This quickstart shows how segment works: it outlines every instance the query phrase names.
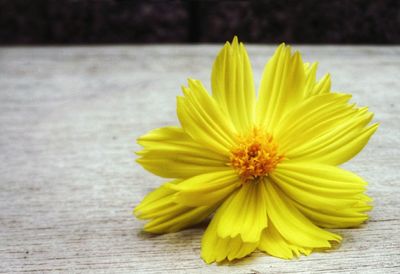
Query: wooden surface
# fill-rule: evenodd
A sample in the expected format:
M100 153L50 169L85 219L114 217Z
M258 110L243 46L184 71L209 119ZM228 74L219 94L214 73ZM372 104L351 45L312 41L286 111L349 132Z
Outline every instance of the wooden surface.
M370 183L368 192L375 200L375 207L367 224L358 229L336 230L344 236L344 241L338 249L290 261L274 258L258 252L247 258L229 265L206 265L200 258L200 241L205 225L168 235L150 236L140 232L143 224L131 215L132 209L147 192L161 184L163 180L146 172L134 162L135 138L153 128L176 124L175 98L188 77L200 79L208 86L212 62L220 46L199 46L69 47L0 48L0 272L67 272L150 273L154 272L249 273L300 273L319 272L394 273L400 271L400 131L400 47L361 47L299 46L305 61L320 61L319 73L332 72L333 89L352 93L354 102L370 106L381 126L364 151L344 166L365 178ZM272 46L248 46L257 83L264 64L274 51Z

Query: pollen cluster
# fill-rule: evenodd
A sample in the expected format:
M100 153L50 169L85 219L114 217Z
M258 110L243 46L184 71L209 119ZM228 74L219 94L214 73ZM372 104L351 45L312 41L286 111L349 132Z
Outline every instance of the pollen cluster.
M277 164L283 160L283 155L278 155L278 146L276 142L274 142L272 135L263 132L258 129L254 129L251 134L245 137L240 137L238 141L238 145L233 149L231 151L230 161L229 165L236 169L240 176L243 182L247 182L263 176L267 176L277 165Z

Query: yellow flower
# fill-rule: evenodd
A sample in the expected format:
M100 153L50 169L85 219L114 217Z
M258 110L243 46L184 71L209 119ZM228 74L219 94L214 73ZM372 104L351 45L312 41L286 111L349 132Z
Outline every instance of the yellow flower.
M156 233L174 232L202 221L216 211L202 239L202 258L208 263L241 258L258 249L274 256L287 259L303 254L308 255L315 249L326 249L331 247L333 242L339 242L341 237L322 228L342 228L358 226L368 218L365 212L371 209L370 199L364 192L367 184L362 178L337 166L349 160L363 148L377 128L378 124L368 125L374 115L365 108L360 108L348 103L351 96L347 94L331 92L329 74L317 82L316 77L317 64L304 64L299 53L291 54L291 47L281 44L265 67L256 99L251 66L245 47L234 37L232 44L227 42L216 58L211 75L212 97L206 90L200 81L190 79L187 87L183 87L183 96L177 98L177 112L181 127L166 127L153 130L138 139L138 143L144 147L137 162L149 171L159 176L174 179L147 195L134 211L138 218L151 220L144 227L145 231Z

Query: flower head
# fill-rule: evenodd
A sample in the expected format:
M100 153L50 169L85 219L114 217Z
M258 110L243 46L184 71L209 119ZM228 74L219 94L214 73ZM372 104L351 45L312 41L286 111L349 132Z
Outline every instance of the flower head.
M251 66L245 47L235 37L231 45L227 42L216 58L212 71L212 96L208 93L200 81L190 79L187 87L183 87L183 96L177 98L177 112L181 127L166 127L153 130L138 139L138 143L144 147L137 161L148 171L171 180L147 195L134 211L138 218L151 220L143 227L147 232L158 233L174 232L200 222L215 212L202 240L202 258L208 263L241 258L258 249L274 256L288 259L301 254L309 255L314 249L330 248L333 242L339 242L341 237L325 229L353 227L362 223L368 218L366 211L371 209L369 197L364 194L366 183L362 178L337 166L355 156L366 144L377 128L377 124L369 125L373 114L366 109L348 103L351 96L347 94L331 92L329 74L316 81L317 64L304 64L299 53L292 54L290 47L283 44L279 46L265 68L256 98Z

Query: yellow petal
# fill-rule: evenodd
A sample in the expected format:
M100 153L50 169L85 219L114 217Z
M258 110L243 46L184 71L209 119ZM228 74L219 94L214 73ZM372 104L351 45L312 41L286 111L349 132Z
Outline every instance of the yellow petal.
M173 127L165 127L150 131L150 132L138 138L137 142L145 148L137 153L141 157L136 161L141 164L145 169L159 176L169 178L188 178L199 174L226 169L227 157L214 152L197 143L184 132L181 128Z
M237 134L236 130L227 114L218 106L216 101L209 95L199 80L189 80L189 88L183 88L184 97L177 97L177 114L183 129L190 137L203 146L223 155L229 156L229 152L233 145L234 145Z
M375 124L363 129L356 134L348 134L351 135L334 141L330 144L325 147L311 153L306 152L296 158L300 160L308 160L312 159L317 162L328 164L337 165L341 164L349 160L355 156L363 149L377 129L379 124ZM322 140L325 139L321 137ZM296 156L292 157L295 158Z
M283 115L295 105L302 101L303 96L305 81L304 65L298 52L297 52L292 55L290 47L286 46L283 44L279 46L274 55L267 64L264 70L259 90L259 97L257 101L256 112L258 121L258 125L264 128L269 132L276 126Z
M304 89L303 93L304 93L303 97L309 97L311 94L316 83L316 76L318 64L316 63L314 63L310 66L305 66L305 73L306 77Z
M268 216L276 229L283 238L289 243L296 246L308 248L326 248L331 247L330 241L334 241L339 242L342 237L324 230L316 226L301 213L286 196L286 195L275 186L273 182L268 180L267 183L267 206Z
M286 161L279 164L277 168L270 175L271 179L291 198L301 204L316 209L329 207L335 209L341 209L350 207L356 204L359 199L355 196L360 194L365 190L366 182L356 175L340 168L328 165L306 162Z
M240 236L244 242L258 242L261 236L261 232L267 225L267 215L266 202L267 196L263 180L260 182L244 183L242 187L229 197L224 203L225 207L222 211L222 215L219 220L218 227L218 236L222 238L228 237L233 238Z
M357 110L347 103L351 96L346 94L328 93L329 94L317 95L305 100L286 114L282 119L279 125L274 130L274 136L279 142L280 149L286 154L295 148L323 134L357 115Z
M175 212L172 198L175 191L169 188L165 184L147 194L143 200L135 207L134 212L135 216L140 219L150 219L155 217L162 216L166 211L167 213L171 210ZM182 180L174 180L168 184L176 184Z
M320 135L290 150L285 152L285 156L291 159L306 161L311 161L328 164L337 165L347 161L356 155L366 144L373 133L377 130L378 124L374 124L367 127L373 116L373 114L362 109L359 109L351 118L341 122L332 129L326 131Z
M218 225L222 216L224 213L226 205L222 205L220 209L216 213L204 234L202 240L202 245L201 256L206 263L219 262L223 261L226 259L230 261L236 259L246 256L255 250L259 242L251 243L244 243L239 235L233 238L230 237L222 238L218 235Z
M349 208L337 209L327 207L318 209L309 207L294 201L295 206L306 216L310 219L316 224L322 227L331 228L342 228L357 227L369 218L365 211L369 211L372 207L366 202L360 199L358 203Z
M371 120L374 115L365 108L357 108L347 103L351 96L345 94L329 93L310 97L295 107L283 117L280 123L274 130L274 137L279 141L279 148L286 158L300 160L305 160L336 165L340 164L354 157L366 144L377 128L377 124L367 127L367 125Z
M226 167L226 170L198 175L183 181L177 184L167 184L168 187L176 191L175 198L175 202L187 206L196 206L207 205L218 202L226 198L233 190L239 186L240 182L237 173L229 167Z
M245 48L242 43L239 44L236 35L231 45L228 41L217 56L213 66L211 79L213 96L226 113L228 113L239 132L244 132L253 126L254 113L255 95L254 83L250 61Z
M169 233L179 231L183 229L194 225L201 222L205 219L215 210L215 206L204 206L200 207L192 208L187 207L184 211L183 209L177 210L173 213L158 217L153 219L144 226L144 230L147 232L159 234L160 233Z
M331 79L330 74L327 74L323 76L321 80L317 82L313 89L311 93L309 93L309 96L323 94L329 93L331 89Z
M306 81L304 89L304 98L308 98L313 96L322 94L326 94L330 92L331 84L330 75L328 74L324 75L320 81L316 82L316 76L318 64L314 62L311 66L307 65L304 66L305 70L306 77Z
M276 229L273 223L269 221L269 226L263 231L261 239L258 248L263 251L273 256L278 257L284 259L290 259L294 256L299 256L300 254L309 255L312 251L312 249L294 245L287 242Z
M145 231L153 233L161 233L174 232L193 225L202 221L212 213L218 205L216 204L210 204L206 206L196 207L189 207L177 204L174 201L174 197L175 191L174 191L164 185L148 194L139 205L135 208L134 213L138 219L151 219L144 227ZM177 180L170 183L171 184L175 184L181 181Z

